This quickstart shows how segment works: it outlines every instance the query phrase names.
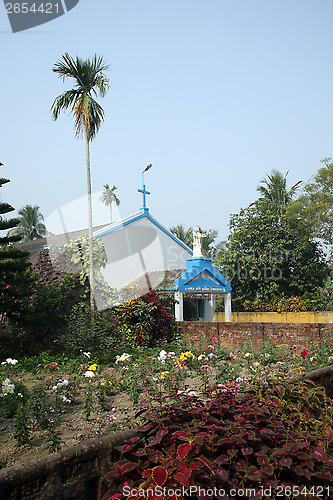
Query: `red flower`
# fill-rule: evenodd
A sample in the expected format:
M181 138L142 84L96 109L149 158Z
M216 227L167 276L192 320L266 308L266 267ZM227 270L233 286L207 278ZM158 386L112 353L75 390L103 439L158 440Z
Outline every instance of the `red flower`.
M305 358L308 354L308 350L306 348L302 350L301 353L302 358L305 359Z

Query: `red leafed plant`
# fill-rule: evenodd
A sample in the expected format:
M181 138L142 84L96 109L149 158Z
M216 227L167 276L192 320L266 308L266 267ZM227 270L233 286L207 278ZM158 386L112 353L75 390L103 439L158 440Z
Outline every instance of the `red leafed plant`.
M191 396L174 396L174 402L155 412L145 413L144 423L138 430L139 436L131 439L124 445L116 448L119 453L119 459L105 476L110 489L101 497L105 500L112 498L135 500L143 498L144 493L150 500L179 500L187 497L181 493L190 490L192 500L206 500L205 491L215 488L218 493L213 497L219 500L227 500L231 490L249 488L256 489L256 495L250 498L257 500L263 498L263 489L270 487L274 499L278 487L288 487L299 486L298 500L308 500L304 487L311 488L315 486L325 489L322 498L333 498L333 489L329 497L329 487L333 482L332 433L327 432L327 426L318 437L315 424L320 418L317 404L312 412L313 389L306 418L309 423L308 430L298 423L294 424L293 406L286 411L284 398L289 390L282 390L284 383L280 382L277 388L268 386L264 398L251 394L235 395L218 392L211 393L209 399L204 400ZM326 398L322 410L326 417L332 413L332 402ZM305 382L299 382L300 392L304 393ZM295 406L295 415L300 410Z

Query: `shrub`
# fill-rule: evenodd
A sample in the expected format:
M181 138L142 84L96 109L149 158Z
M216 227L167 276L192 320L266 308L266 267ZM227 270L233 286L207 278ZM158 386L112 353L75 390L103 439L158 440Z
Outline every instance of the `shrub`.
M193 499L208 498L198 492L214 488L220 491L220 495L213 498L227 498L232 489L252 488L257 492L253 499L263 498L262 489L270 487L272 492L271 498L275 498L279 488L290 489L298 487L298 500L306 500L305 487L309 490L315 486L327 488L332 484L333 458L327 454L313 427L306 431L293 424L293 415L289 414L281 400L267 393L266 401L252 394L236 396L235 387L222 386L221 391L211 395L209 400L203 401L193 396L174 396L177 402L145 414L144 423L139 429L141 436L130 439L123 446L115 447L119 452L119 458L105 477L112 484L102 500L127 498L133 500L143 496L143 491L149 491L149 498L155 500L183 498L169 493L178 488L191 489ZM168 494L156 495L162 491L157 490L158 486Z

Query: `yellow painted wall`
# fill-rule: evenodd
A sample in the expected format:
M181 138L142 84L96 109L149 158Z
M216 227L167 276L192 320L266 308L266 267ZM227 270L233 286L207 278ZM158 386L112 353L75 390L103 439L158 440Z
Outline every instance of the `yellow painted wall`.
M333 323L333 311L314 312L308 311L306 312L300 312L296 313L290 312L281 313L275 312L232 312L232 322L267 322L290 323ZM224 322L224 313L215 313L214 321Z

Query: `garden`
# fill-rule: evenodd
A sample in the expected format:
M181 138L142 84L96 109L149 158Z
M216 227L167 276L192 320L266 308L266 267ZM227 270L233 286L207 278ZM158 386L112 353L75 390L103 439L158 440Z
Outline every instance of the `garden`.
M241 348L231 349L221 345L218 338L192 342L179 338L175 331L170 338L156 340L154 348L148 341L142 343L143 327L136 343L124 340L124 347L112 345L107 353L77 346L64 352L45 351L35 355L3 359L0 366L1 395L0 399L1 467L8 467L18 462L72 446L84 440L131 428L138 428L141 435L118 449L119 459L105 476L109 484L103 498L139 498L149 490L151 498L184 498L171 492L181 488L201 488L201 493L191 497L203 499L210 496L205 491L215 491L214 498L227 498L232 488L252 488L250 498L264 498L264 489L271 488L270 498L279 498L279 487L291 492L289 498L332 498L333 439L332 416L333 405L323 389L300 377L310 371L333 363L333 342L325 335L318 344L281 346L271 341L256 349L247 338ZM134 317L134 303L123 307L123 318Z

